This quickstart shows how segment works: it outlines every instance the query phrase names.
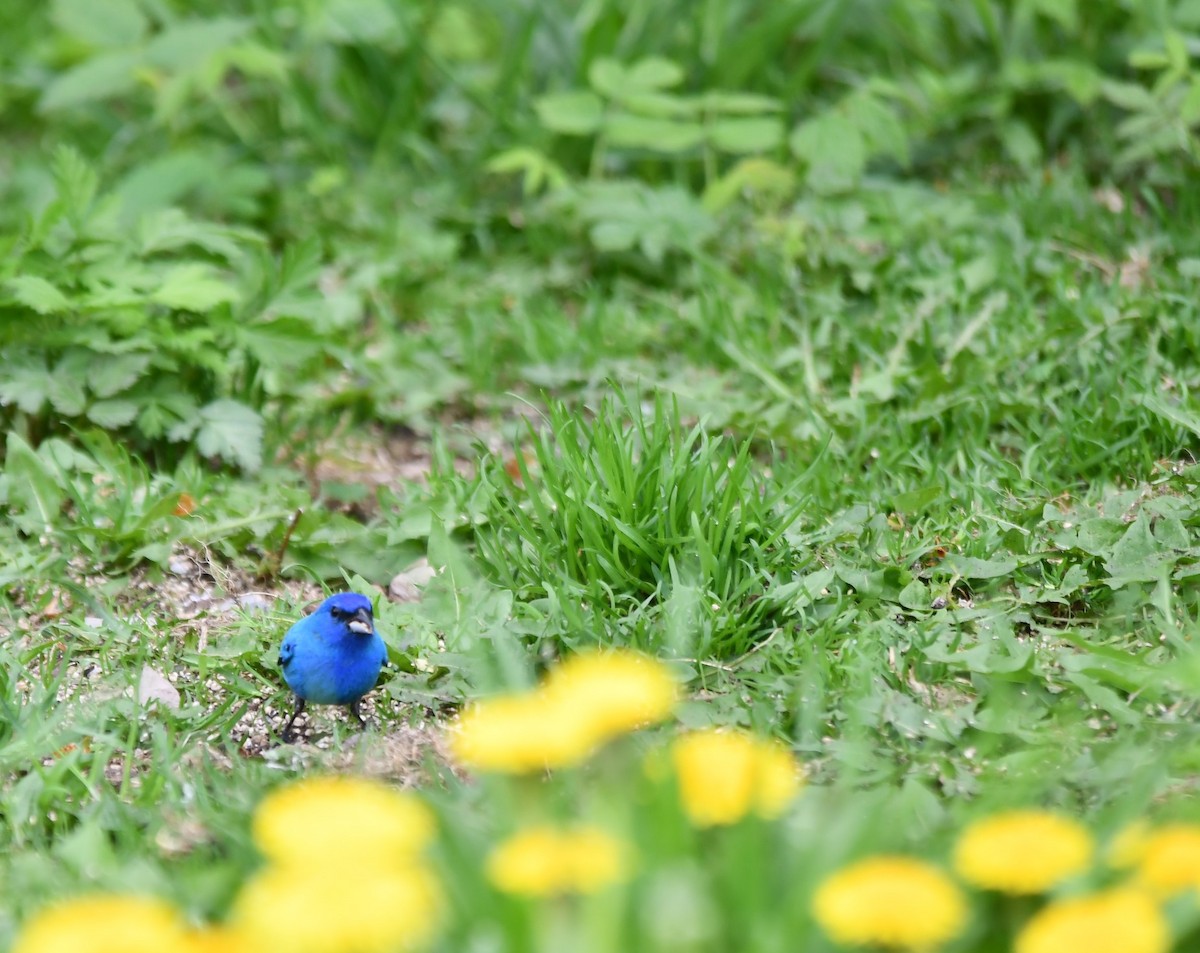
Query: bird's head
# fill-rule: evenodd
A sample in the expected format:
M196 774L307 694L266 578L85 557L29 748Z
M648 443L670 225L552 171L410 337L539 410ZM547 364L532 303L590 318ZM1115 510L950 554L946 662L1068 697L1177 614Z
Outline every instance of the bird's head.
M366 596L354 592L336 593L324 601L317 612L326 613L335 621L344 624L351 632L362 635L370 635L374 633L372 603Z

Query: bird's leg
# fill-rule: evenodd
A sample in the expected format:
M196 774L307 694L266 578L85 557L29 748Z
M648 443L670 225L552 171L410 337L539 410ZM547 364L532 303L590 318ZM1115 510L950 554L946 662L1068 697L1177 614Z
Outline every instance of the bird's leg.
M366 724L361 714L359 706L360 700L356 699L347 706L350 713L358 723L360 727L365 728Z
M296 719L305 709L306 703L303 698L296 697L295 709L282 730L281 736L284 743L290 743L292 739L292 728Z

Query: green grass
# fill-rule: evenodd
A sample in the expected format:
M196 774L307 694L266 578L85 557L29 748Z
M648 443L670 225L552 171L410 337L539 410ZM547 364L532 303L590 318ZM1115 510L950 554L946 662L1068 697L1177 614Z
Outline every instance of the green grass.
M687 680L682 725L740 725L787 742L813 781L774 847L745 842L708 866L684 846L675 898L724 897L714 930L688 950L779 949L787 936L830 950L802 910L816 878L850 857L886 849L941 856L961 821L1006 805L1040 803L1084 816L1106 837L1135 816L1191 817L1200 763L1200 501L1200 316L1194 133L1183 97L1200 82L1173 51L1198 26L1190 5L1103 6L1101 22L982 1L953 11L839 3L710 4L701 18L674 4L547 5L349 3L341 22L310 6L106 3L104 17L66 0L0 31L13 64L0 72L0 364L0 948L44 901L90 886L166 894L196 918L221 917L255 860L247 829L253 804L276 783L324 767L378 768L380 746L403 729L427 741L467 699L531 682L563 653L592 644L632 646L674 661ZM273 661L283 630L324 590L371 591L394 664L374 699L378 738L354 746L340 715L315 716L322 748L274 748L287 699ZM512 791L461 782L433 754L386 768L425 789L453 835L441 862L465 869L509 822ZM539 924L470 882L440 948L520 949ZM666 144L699 95L753 93L748 125L690 149ZM657 56L679 67L679 78L625 104L590 66ZM639 899L627 899L622 943L676 950ZM753 856L770 856L762 896L798 908L779 922L737 891ZM418 602L390 602L387 583L423 555L439 571ZM136 699L143 666L174 676L180 707ZM562 113L563 103L602 93L606 120ZM608 124L620 107L657 126L639 138ZM604 800L580 785L548 797L577 808ZM167 56L172 30L196 56ZM991 951L978 936L955 949Z

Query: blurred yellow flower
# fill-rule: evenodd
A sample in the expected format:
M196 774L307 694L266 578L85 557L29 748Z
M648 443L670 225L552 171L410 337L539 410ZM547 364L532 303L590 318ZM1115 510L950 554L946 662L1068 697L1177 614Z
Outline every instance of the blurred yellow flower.
M587 651L567 659L534 691L490 698L467 708L450 735L451 753L466 766L481 771L524 773L573 766L585 760L596 748L615 737L668 717L676 699L676 684L667 667L650 658L628 651Z
M778 817L800 790L801 778L796 763L789 752L779 744L739 731L702 730L681 736L672 743L670 752L684 809L694 824L701 827L734 823L752 812L766 818Z
M1067 951L1085 951L1089 953L1166 953L1170 945L1168 926L1158 906L1146 894L1130 889L1116 889L1099 893L1052 902L1033 916L1018 935L1014 947L1015 953L1063 953Z
M1015 895L1040 893L1088 868L1094 852L1094 841L1087 829L1074 820L1043 810L1015 810L997 814L968 825L959 837L954 854L954 867L961 877L978 887Z
M1167 896L1187 890L1200 890L1200 824L1174 823L1153 830L1145 834L1140 846L1140 855L1135 862L1135 880L1158 896Z
M372 780L350 777L316 777L276 789L259 804L253 819L253 837L261 852L275 865L293 865L321 869L372 869L382 866L407 866L434 837L435 825L432 813L417 797Z
M243 933L224 926L211 926L189 932L185 938L181 949L187 953L260 953L251 938Z
M244 885L234 905L232 924L234 930L251 940L255 949L277 953L387 953L415 948L430 940L436 930L443 902L435 879L426 869L416 865L362 872L358 877L348 870L304 870L298 867L268 867Z
M911 950L928 950L959 936L966 924L967 908L962 892L940 869L919 860L897 856L878 856L863 860L832 875L819 885L812 902L814 916L825 932L841 944L872 945Z
M449 736L451 753L465 766L476 770L509 773L526 773L573 766L583 761L595 747L595 738L590 725L581 714L539 693L499 696L475 704L464 712Z
M1144 854L1146 843L1151 830L1150 824L1145 819L1138 819L1118 831L1109 843L1106 852L1106 862L1111 867L1122 869L1135 866Z
M489 880L501 891L524 896L541 897L567 893L591 893L625 878L629 868L628 852L625 845L602 830L590 826L562 829L546 826L537 826L518 832L497 846L488 857L486 868Z
M27 921L12 948L12 953L163 953L181 953L186 950L184 924L174 909L164 901L155 898L114 895L88 895L49 905Z
M542 687L548 697L586 713L598 743L662 720L669 716L677 699L678 685L670 670L665 664L639 653L625 650L606 651L588 650L569 657L550 673Z

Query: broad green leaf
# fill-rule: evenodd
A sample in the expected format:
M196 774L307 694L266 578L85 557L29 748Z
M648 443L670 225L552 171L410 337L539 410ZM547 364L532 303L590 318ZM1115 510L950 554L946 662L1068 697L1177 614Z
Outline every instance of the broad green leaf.
M593 226L589 234L592 242L598 250L606 252L628 251L634 247L638 239L640 232L634 223L626 221L604 221Z
M942 498L944 491L940 484L933 484L895 495L892 500L892 506L897 512L907 514L914 514L922 512L932 504Z
M173 149L166 155L149 158L137 164L114 188L132 221L149 209L161 209L176 202L187 193L211 180L216 173L216 157L196 149ZM169 209L176 215L181 216L185 213L177 209Z
M792 153L808 165L807 179L811 187L824 191L834 191L850 187L857 182L865 168L867 155L864 140L858 127L838 113L826 113L803 122L796 127L789 140Z
M1152 113L1133 115L1117 127L1117 136L1128 144L1116 156L1115 165L1123 169L1156 157L1178 152L1181 147L1180 135L1174 123L1164 122L1161 116Z
M82 473L92 475L103 470L103 464L90 454L81 451L62 438L51 437L42 441L37 448L38 456L54 471L62 475Z
M649 117L697 117L701 111L700 104L695 98L658 92L634 92L621 96L621 104L630 112Z
M235 400L221 398L199 409L199 426L195 434L196 447L202 455L233 461L246 470L253 472L261 467L262 457L263 423L258 413L251 408Z
M138 429L146 436L155 439L165 435L168 439L177 441L189 439L199 424L199 409L191 396L185 393L158 393L147 399L141 408L137 420Z
M1178 74L1182 74L1188 70L1190 56L1187 45L1188 41L1179 31L1172 29L1167 29L1164 35L1164 44L1169 66Z
M68 370L64 370L61 363L48 381L47 394L50 404L56 412L64 416L73 417L82 413L86 404L86 397L82 375L77 376Z
M640 90L659 90L674 87L681 83L685 75L683 69L676 62L660 57L649 57L635 63L627 72L626 79L631 89Z
M1182 520L1176 517L1160 517L1154 524L1153 529L1154 536L1164 547L1182 552L1190 548L1191 540Z
M714 212L724 208L744 192L767 197L768 199L781 200L792 194L797 180L791 170L769 159L761 158L747 158L739 161L723 176L714 182L705 190L703 200L704 208Z
M1036 136L1026 123L1017 119L1012 119L1001 124L999 130L999 139L1009 157L1020 167L1027 170L1033 169L1042 162L1042 147Z
M1064 59L1036 60L1022 65L1023 85L1027 87L1047 86L1062 88L1080 105L1090 105L1101 92L1103 76L1095 67L1083 61Z
M65 495L60 476L27 442L14 432L10 432L7 437L5 464L8 515L27 533L41 533L53 527L58 521Z
M384 0L326 0L312 8L316 13L309 25L309 32L313 37L344 44L358 43L369 44L373 43L395 49L406 40L402 24L391 5Z
M269 321L256 322L239 327L237 331L237 338L265 367L294 367L327 350L328 342L308 321L293 317L280 317Z
M46 403L50 382L50 372L41 359L35 363L11 363L7 366L0 366L0 406L16 406L20 411L30 414L38 413Z
M1013 674L1027 668L1033 656L1034 646L1030 641L1017 639L1005 623L992 638L965 649L957 649L958 638L954 638L955 647L951 649L947 639L941 639L923 650L923 654L932 661L960 666L969 671L986 674Z
M1078 0L1026 0L1027 8L1054 21L1069 34L1073 34L1078 28L1079 14L1079 5Z
M281 82L286 81L288 74L288 61L282 54L258 43L248 41L239 43L230 49L226 54L229 65L246 75Z
M236 288L216 275L210 266L200 263L189 263L175 266L167 272L159 289L151 295L151 300L166 307L195 312L205 312L221 304L238 301L241 295Z
M40 314L58 314L70 310L71 302L60 290L44 278L32 275L19 275L8 280L5 286L10 290L17 301Z
M617 113L607 118L604 124L605 134L612 145L633 148L640 148L663 153L676 153L685 152L696 147L703 141L704 127L696 122L686 122L660 118L649 118L627 113Z
M1180 276L1186 278L1194 280L1200 278L1200 258L1196 257L1190 257L1186 258L1181 258L1177 263L1177 269Z
M1125 531L1125 524L1119 519L1112 517L1092 517L1085 519L1076 526L1066 527L1052 537L1055 545L1065 549L1075 549L1093 556L1107 556L1113 546Z
M128 425L137 417L139 408L133 401L124 399L115 398L96 401L87 407L86 416L99 426L108 429L115 429Z
M1194 126L1200 122L1200 78L1191 77L1187 91L1179 104L1178 110L1180 119L1189 126Z
M64 33L96 47L113 47L132 46L144 37L148 26L147 20L135 0L54 0L51 6L51 17L55 25Z
M160 126L171 126L184 112L189 102L198 94L202 96L210 96L214 90L210 87L220 74L220 62L215 54L213 67L203 70L205 86L191 72L183 72L169 76L157 85L154 92L154 103L153 122Z
M1010 575L1018 564L1017 558L1009 557L997 559L983 559L955 554L950 554L941 565L948 568L966 578L977 579L989 579Z
M730 118L720 119L708 126L707 135L713 146L721 151L733 154L745 154L769 151L777 147L783 138L783 125L779 119L768 117L758 118Z
M624 66L619 62L613 59L605 57L596 59L589 67L588 74L589 85L597 92L611 99L617 98L630 91L630 87Z
M177 75L208 63L213 55L231 46L250 31L252 25L250 20L228 17L218 17L211 19L187 19L176 22L155 36L145 47L144 54L146 61L167 71L172 75Z
M231 227L193 220L178 208L159 208L148 212L140 218L137 236L141 253L146 256L190 246L201 248L232 263L238 261L248 245L261 243L261 237Z
M94 170L74 147L63 145L56 148L52 162L52 169L59 198L70 216L82 216L91 206L99 186L99 180Z
M1139 513L1121 538L1113 547L1104 567L1110 577L1107 581L1110 588L1116 589L1130 582L1156 582L1177 560L1177 555L1151 532L1150 518L1144 513Z
M551 190L557 190L566 186L569 180L563 169L539 151L522 147L518 147L498 154L490 159L486 166L488 171L499 174L518 172L523 173L523 189L526 195L536 194L544 185Z
M606 251L623 251L638 247L656 263L668 249L695 250L714 231L715 223L690 193L678 187L649 188L633 182L590 183L580 194L579 212L589 224L589 237L599 249Z
M1189 431L1200 437L1200 415L1185 407L1169 403L1152 394L1144 394L1137 398L1137 402L1159 417Z
M926 610L930 608L931 602L928 587L918 580L913 580L899 592L898 602L906 608L913 610Z
M967 291L973 293L990 286L996 279L999 267L995 259L989 254L984 254L964 263L957 269L959 278ZM955 355L967 345L966 341L959 347L957 340L952 350ZM989 313L995 309L989 309Z
M1157 103L1150 91L1141 86L1135 84L1115 81L1105 81L1101 87L1101 94L1109 101L1121 108L1133 112L1143 112L1154 111L1157 107Z
M869 91L859 91L847 98L844 103L848 119L859 129L870 155L886 155L893 158L902 165L908 166L910 158L910 144L906 126L892 103Z
M1065 674L1066 680L1078 688L1092 705L1107 712L1120 724L1128 726L1140 724L1143 717L1115 691L1092 678L1082 672L1068 670Z
M141 62L141 55L136 52L120 50L98 55L62 73L46 86L37 106L43 112L51 112L98 101L129 92L137 86L136 71Z
M533 105L542 124L551 131L569 135L591 135L600 128L603 118L603 103L593 92L582 90L547 95L537 99Z
M505 173L524 171L531 165L540 163L544 158L540 152L524 147L517 147L494 155L487 162L485 166L488 172Z
M87 386L96 397L107 398L127 389L135 383L149 364L152 356L142 353L127 353L116 355L106 356L90 363L87 369Z
M494 49L490 28L491 14L488 10L459 3L438 5L433 21L422 25L422 41L435 56L447 62L458 64L472 64L487 60Z
M711 91L701 95L697 100L702 109L708 112L732 115L749 115L778 112L782 111L782 105L777 99L757 94L715 91Z

